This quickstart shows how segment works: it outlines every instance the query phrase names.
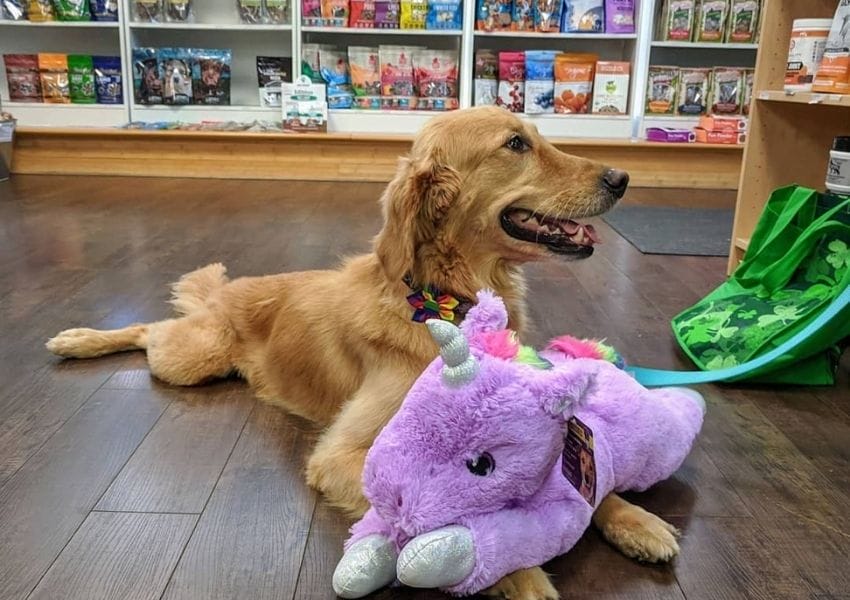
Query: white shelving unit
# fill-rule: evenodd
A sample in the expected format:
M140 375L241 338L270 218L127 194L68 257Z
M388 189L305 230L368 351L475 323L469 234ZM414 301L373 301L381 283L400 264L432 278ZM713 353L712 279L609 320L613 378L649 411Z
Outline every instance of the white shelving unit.
M133 21L132 0L122 0L118 23L32 23L0 20L0 53L60 52L121 55L125 78L125 106L8 104L5 70L0 68L0 93L4 106L13 109L21 125L113 127L131 121L183 121L232 120L237 121L276 120L280 110L259 106L255 64L256 56L291 56L295 74L301 71L301 44L305 42L334 44L342 48L352 45L411 44L457 50L460 58L460 107L472 106L473 59L476 49L519 50L545 49L596 53L603 60L629 61L632 65L629 115L522 115L545 135L556 138L605 138L625 140L643 137L647 126L691 126L697 121L692 118L643 116L647 75L649 64L673 64L681 66L754 66L757 46L749 44L704 44L655 41L655 22L662 0L637 0L636 34L593 34L517 32L487 32L475 30L475 0L464 0L463 30L415 30L312 27L301 25L301 0L293 0L290 5L290 24L254 25L240 23L235 0L196 0L192 23L153 23ZM134 103L132 80L132 48L144 46L157 47L227 48L232 50L231 87L231 106L147 106ZM329 117L329 132L411 134L436 113L427 112L332 110Z

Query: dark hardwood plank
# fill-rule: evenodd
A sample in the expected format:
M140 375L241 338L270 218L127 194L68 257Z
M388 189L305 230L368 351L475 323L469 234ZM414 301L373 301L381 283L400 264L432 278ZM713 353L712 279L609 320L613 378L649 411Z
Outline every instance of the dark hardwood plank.
M307 543L303 559L303 567L299 574L293 600L334 600L336 596L331 585L332 575L337 564L342 555L343 545L348 536L348 532L351 522L337 511L320 500L316 505L312 519Z
M197 520L195 515L92 512L48 571L28 600L105 600L112 599L133 600L158 600Z
M310 520L316 499L314 493L306 487L302 473L305 452L312 435L299 420L274 407L260 403L252 413L163 597L169 600L195 598L212 599L251 598L255 600L289 598L294 591L302 561Z
M154 395L129 391L103 391L94 395L79 412L66 422L36 454L11 478L0 492L0 539L5 540L0 546L0 597L11 600L26 597L77 529L93 506L165 408L165 402Z

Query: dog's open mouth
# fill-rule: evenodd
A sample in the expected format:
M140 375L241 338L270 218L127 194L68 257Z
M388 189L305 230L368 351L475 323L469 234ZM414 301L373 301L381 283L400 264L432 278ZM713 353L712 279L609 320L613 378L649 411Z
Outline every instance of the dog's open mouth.
M593 252L593 245L601 241L593 226L579 223L570 219L565 219L540 215L527 209L517 208L509 208L501 214L501 225L505 232L513 238L546 246L551 252L579 257L590 256Z

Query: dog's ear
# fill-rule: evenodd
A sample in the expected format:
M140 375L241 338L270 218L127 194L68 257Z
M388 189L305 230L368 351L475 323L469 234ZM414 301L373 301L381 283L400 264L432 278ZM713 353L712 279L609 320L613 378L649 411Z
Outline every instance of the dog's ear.
M429 157L421 160L401 158L395 177L388 185L381 199L384 218L384 226L375 241L375 251L390 279L400 279L413 269L417 247L434 239L437 230L460 191L461 182L457 171L447 165L441 153L433 152Z

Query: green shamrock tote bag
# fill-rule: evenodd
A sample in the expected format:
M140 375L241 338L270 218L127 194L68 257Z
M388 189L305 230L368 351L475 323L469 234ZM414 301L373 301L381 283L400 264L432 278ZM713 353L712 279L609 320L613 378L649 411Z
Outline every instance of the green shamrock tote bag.
M731 277L701 301L676 316L672 322L673 331L683 350L703 370L726 369L744 364L776 348L815 321L850 284L850 197L820 194L814 190L798 186L790 186L773 192L757 225L744 258ZM850 337L850 306L846 306L789 351L739 378L763 382L811 385L833 384L841 344Z

